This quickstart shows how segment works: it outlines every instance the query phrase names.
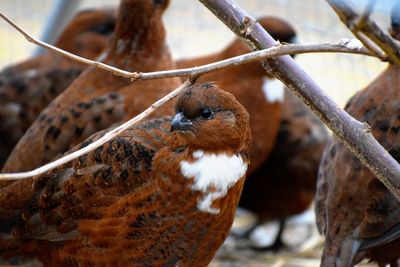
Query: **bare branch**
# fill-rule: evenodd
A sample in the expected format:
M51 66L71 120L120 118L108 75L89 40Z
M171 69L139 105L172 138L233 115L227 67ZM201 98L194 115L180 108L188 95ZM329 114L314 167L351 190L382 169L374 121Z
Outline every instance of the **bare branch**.
M58 48L38 40L32 37L10 19L1 13L0 16L4 19L24 36L29 41L78 62L99 68L133 80L142 80L186 76L200 75L221 69L256 61L263 59L281 55L292 54L314 53L321 52L333 52L348 53L372 56L376 56L363 47L352 47L342 43L338 44L289 44L287 45L279 44L268 49L249 53L234 57L202 66L190 68L175 70L160 71L148 73L134 72L130 72L96 61L89 60ZM384 56L378 56L377 57L384 61L388 59Z
M104 136L85 147L61 158L31 171L16 173L0 173L0 180L9 180L24 179L36 176L44 173L55 168L71 161L95 149L113 138L117 136L122 132L136 124L141 121L147 117L160 107L177 96L180 92L191 85L195 82L196 78L195 77L187 80L180 86L171 92L167 95L157 101L144 111L138 115L121 125L107 132Z
M300 97L305 104L331 129L338 139L342 141L348 149L350 149L391 192L400 200L400 166L397 162L373 137L368 126L356 120L338 106L296 63L290 56L282 56L277 58L266 59L263 64L266 69L289 87L293 93ZM199 0L236 34L246 40L255 49L263 49L276 45L275 40L267 33L263 27L259 24L235 3L231 0L221 0L217 1L209 0Z
M382 56L381 51L376 49L368 40L361 35L365 35L367 37L378 46L385 52L390 61L395 64L400 65L400 48L391 37L382 30L377 24L372 21L368 17L370 13L373 5L369 3L366 11L360 18L346 0L327 0L327 1L335 11L341 20L353 33L353 34L363 42L364 46L368 48L374 54L380 57Z

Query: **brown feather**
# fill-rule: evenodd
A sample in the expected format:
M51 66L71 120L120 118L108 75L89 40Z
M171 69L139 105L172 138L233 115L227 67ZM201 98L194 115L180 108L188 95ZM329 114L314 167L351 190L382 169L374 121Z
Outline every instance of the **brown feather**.
M41 111L59 94L70 85L75 78L83 71L86 66L51 52L45 52L40 55L8 67L3 70L0 74L0 165L1 168L12 149ZM116 10L110 9L95 9L79 12L71 21L64 30L55 45L58 47L70 52L91 59L95 59L101 52L112 34L116 18Z
M3 169L4 172L13 172L31 169L47 162L80 142L92 134L109 126L114 123L126 121L139 113L180 84L179 79L162 79L147 81L138 81L131 83L129 79L117 76L112 73L92 67L83 72L76 80L45 109L21 139L7 161ZM169 50L165 42L165 32L161 17L170 1L135 0L123 0L120 5L115 32L110 43L106 48L103 62L129 71L150 71L171 69L174 65L170 57ZM159 114L172 114L172 104L170 103L159 110Z
M365 257L382 265L395 262L400 258L399 247L400 230L390 231L393 227L398 226L400 221L399 202L388 190L351 152L335 139L330 142L326 149L321 163L317 195L317 221L321 232L325 234L327 242L326 241L323 257L323 263L336 266L340 262L347 266L355 264ZM396 160L400 160L398 141L400 126L399 122L400 100L400 68L392 64L373 82L350 99L346 106L346 111L360 121L368 123L374 136L388 151ZM386 241L390 236L394 241ZM362 248L370 246L366 251ZM354 253L348 255L353 248ZM371 247L372 243L376 244Z

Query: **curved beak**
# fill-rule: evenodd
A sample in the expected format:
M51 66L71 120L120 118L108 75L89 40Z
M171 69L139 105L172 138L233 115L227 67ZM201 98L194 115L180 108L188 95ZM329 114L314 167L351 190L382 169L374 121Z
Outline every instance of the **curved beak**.
M182 112L180 112L176 114L172 120L171 125L171 130L172 132L177 130L181 131L183 131L190 130L188 129L192 126L192 122L184 116Z

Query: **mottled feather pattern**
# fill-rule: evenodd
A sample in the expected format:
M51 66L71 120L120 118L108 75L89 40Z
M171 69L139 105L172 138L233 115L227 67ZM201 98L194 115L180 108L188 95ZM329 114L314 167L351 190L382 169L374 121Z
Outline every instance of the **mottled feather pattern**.
M323 257L323 264L337 264L341 261L348 265L356 263L365 257L382 264L392 263L400 258L400 230L391 234L389 230L400 224L399 202L388 190L351 152L335 139L330 142L325 151L320 165L316 208L318 225L321 232L327 237ZM400 124L399 116L400 112L399 77L399 68L392 64L377 78L373 82L350 99L345 108L348 112L360 121L368 123L371 127L374 136L388 151L396 160L400 160L399 134ZM349 255L350 247L365 246L373 241L380 245L375 245L365 251L360 251L353 255ZM389 234L395 241L389 242L385 241ZM354 256L354 263L350 262Z
M67 88L72 82L87 66L57 54L46 51L39 55L6 68L0 72L0 167L1 167L14 146L43 109L59 94ZM80 12L72 19L62 33L55 45L60 48L73 53L90 59L94 59L101 53L112 33L116 18L116 11L113 9L94 9ZM98 28L107 29L103 31L93 31Z
M61 154L69 148L81 142L87 137L100 130L107 128L116 123L124 122L138 114L157 100L178 86L180 82L178 78L160 79L148 81L138 81L132 82L128 79L97 68L91 67L86 70L61 94L49 104L20 140L5 164L3 171L11 172L27 170L41 165L56 156ZM130 71L151 71L169 69L173 68L174 64L165 41L165 31L161 17L169 1L158 3L149 0L126 0L121 2L120 9L120 14L117 20L115 32L103 55L103 62ZM172 102L157 111L157 115L173 115Z

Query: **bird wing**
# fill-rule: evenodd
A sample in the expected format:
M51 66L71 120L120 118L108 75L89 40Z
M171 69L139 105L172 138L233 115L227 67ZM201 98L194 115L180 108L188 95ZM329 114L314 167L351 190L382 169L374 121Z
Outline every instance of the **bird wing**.
M14 221L10 230L19 238L39 239L53 241L61 241L71 239L79 234L78 225L83 220L96 220L100 219L109 212L107 208L122 200L126 196L135 192L140 192L152 182L153 178L150 174L153 156L161 148L171 141L170 132L170 119L161 119L148 122L134 128L130 129L91 152L49 173L37 177L34 181L34 192ZM104 132L91 137L91 141L100 137ZM88 145L85 141L81 146Z

